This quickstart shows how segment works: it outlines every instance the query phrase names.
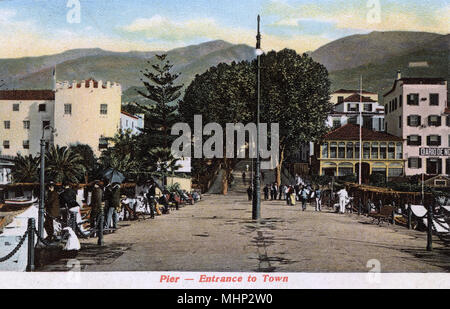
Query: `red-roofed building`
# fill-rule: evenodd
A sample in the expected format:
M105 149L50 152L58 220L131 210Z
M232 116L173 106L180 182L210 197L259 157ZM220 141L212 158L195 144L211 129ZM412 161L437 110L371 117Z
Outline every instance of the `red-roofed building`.
M367 182L370 175L374 173L380 173L390 177L396 177L404 174L403 143L402 139L384 132L379 132L362 128L362 144L360 147L360 126L352 124L347 124L330 132L323 137L323 141L318 150L320 166L320 175L342 176L359 174L360 149L362 149L362 176L363 182Z

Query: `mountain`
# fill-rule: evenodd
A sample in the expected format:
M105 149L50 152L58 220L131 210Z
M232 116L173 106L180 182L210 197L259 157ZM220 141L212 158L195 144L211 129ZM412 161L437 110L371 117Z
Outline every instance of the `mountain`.
M363 86L366 90L377 92L381 95L387 92L392 86L397 70L401 71L403 77L441 77L449 80L449 57L450 35L440 35L426 44L408 51L403 51L399 54L386 57L382 61L378 59L369 63L355 67L330 72L330 78L332 82L333 91L341 88L348 89L358 89L359 86L360 76L363 76ZM415 66L410 63L425 62L427 66Z
M424 47L431 42L442 37L440 34L421 32L391 31L393 32L374 32L363 35L354 35L342 38L329 43L318 49L311 54L312 58L316 61L325 65L330 72L340 70L348 69L357 67L371 63L381 63L392 57L409 53Z
M7 84L5 88L14 89L36 89L51 88L53 81L52 72L56 64L57 80L80 80L92 78L99 80L107 80L119 82L125 92L124 100L131 100L135 94L132 87L142 86L140 71L156 62L155 54L167 53L169 59L174 66L172 71L182 73L177 82L186 86L192 81L196 74L201 74L209 68L222 62L230 63L234 61L250 60L254 58L254 49L245 45L235 45L222 41L212 41L205 43L176 49L165 52L129 52L123 53L106 51L99 49L87 49L73 50L60 54L40 57L13 59L0 59L0 76L5 76L9 78L3 78ZM129 87L132 91L126 91Z

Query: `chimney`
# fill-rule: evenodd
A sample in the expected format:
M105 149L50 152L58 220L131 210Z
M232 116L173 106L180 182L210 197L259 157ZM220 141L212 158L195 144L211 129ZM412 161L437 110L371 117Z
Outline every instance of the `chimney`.
M397 80L400 80L402 77L401 71L399 69L397 72Z

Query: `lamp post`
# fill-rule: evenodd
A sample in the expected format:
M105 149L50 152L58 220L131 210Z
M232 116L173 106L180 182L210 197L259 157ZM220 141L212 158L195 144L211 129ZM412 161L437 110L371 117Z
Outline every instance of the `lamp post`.
M40 156L41 154L40 161L40 197L39 201L38 224L38 233L41 238L44 238L44 224L45 202L45 130L50 129L52 134L56 132L56 129L49 125L48 125L43 128L42 136L40 142Z
M260 207L261 203L261 182L260 184L261 171L259 139L260 123L260 112L261 90L261 56L263 53L261 49L261 44L260 21L260 17L258 14L257 21L257 37L256 35L257 42L256 46L257 64L257 114L256 125L257 129L256 146L256 150L257 154L256 159L256 163L254 181L254 196L252 206L252 220L259 220L261 211Z

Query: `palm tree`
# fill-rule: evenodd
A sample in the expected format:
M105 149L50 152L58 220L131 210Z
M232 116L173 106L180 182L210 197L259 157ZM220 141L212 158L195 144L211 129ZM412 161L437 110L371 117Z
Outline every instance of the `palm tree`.
M175 171L181 168L181 165L177 164L178 161L179 160L172 155L171 149L167 148L158 147L149 151L149 156L144 162L145 166L151 171L155 171L163 176L164 184L166 183L166 179L167 175L171 174L173 175Z
M61 182L68 181L73 183L77 183L83 178L85 174L86 168L83 164L83 158L78 154L73 151L67 147L51 146L46 155L46 167L47 177L52 180L56 182Z
M138 165L131 157L131 153L123 154L118 152L111 148L111 151L107 151L103 152L99 160L102 168L104 170L111 168L121 173L129 179L129 175L138 169Z
M39 156L33 157L32 155L24 156L18 154L14 161L14 167L12 172L13 182L18 183L33 183L39 181L39 164L40 158Z

